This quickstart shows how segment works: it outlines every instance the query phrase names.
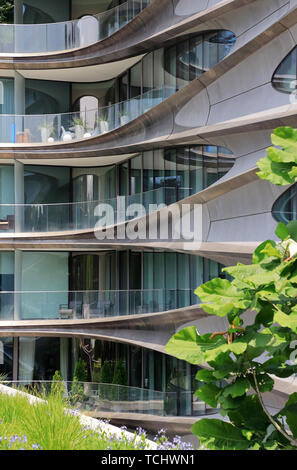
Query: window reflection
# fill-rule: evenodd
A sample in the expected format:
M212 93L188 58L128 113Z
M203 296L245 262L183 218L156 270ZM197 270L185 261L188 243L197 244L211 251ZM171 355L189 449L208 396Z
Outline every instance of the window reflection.
M291 93L297 89L297 47L295 47L285 58L277 68L272 78L272 84L278 91L286 93Z
M296 184L294 184L280 196L273 206L272 213L274 217L278 222L282 222L286 224L290 221L297 219L297 188Z

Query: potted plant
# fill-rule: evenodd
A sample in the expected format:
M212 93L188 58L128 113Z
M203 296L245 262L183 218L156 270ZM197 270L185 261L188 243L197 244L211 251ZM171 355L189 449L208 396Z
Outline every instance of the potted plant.
M41 122L43 123L39 125L39 129L41 134L41 139L42 143L47 143L53 131L53 124L51 123L45 122Z
M73 128L75 132L75 137L78 139L83 139L86 129L87 131L86 125L84 120L80 118L73 118L72 122L73 124Z

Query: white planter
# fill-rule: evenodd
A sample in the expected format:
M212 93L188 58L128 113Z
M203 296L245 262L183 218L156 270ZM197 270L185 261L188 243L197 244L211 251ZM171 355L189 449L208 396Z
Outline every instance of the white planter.
M75 125L75 133L76 139L83 139L84 135L84 130L83 126L79 125Z
M41 140L43 143L47 142L50 134L50 130L49 129L45 127L41 127L40 129L41 135Z
M66 132L63 136L62 139L64 142L68 142L72 140L72 136L70 132Z
M128 115L124 115L120 117L121 126L122 126L126 125L129 121L129 117Z
M109 128L109 125L107 121L100 121L100 127L101 133L105 133L108 132Z

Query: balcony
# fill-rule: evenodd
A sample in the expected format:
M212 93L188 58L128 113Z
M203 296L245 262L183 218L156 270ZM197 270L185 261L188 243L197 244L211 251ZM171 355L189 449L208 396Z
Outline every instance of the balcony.
M158 313L197 304L198 300L191 289L146 289L144 290L113 290L91 291L4 291L0 292L0 321L29 320L89 320L103 318Z
M99 201L91 201L70 203L36 204L0 204L0 234L15 233L44 233L69 231L96 230L101 227L116 225L118 223L128 221L135 218L135 212L127 208L133 208L133 204L137 204L143 207L143 216L150 214L158 209L155 205L160 205L167 206L185 198L189 195L190 189L176 186L177 187L163 187L153 190L128 196L119 196L115 198ZM104 212L108 209L105 217L100 221L101 214L96 209L101 207Z
M61 143L69 143L72 141L81 141L85 139L89 139L104 134L127 124L158 105L177 92L175 87L162 86L164 87L151 90L129 100L117 103L109 106L82 112L74 112L61 114L25 115L0 114L0 143L5 144L15 144L27 146L31 146L35 144L51 145Z
M8 55L27 54L25 55L40 54L67 51L84 47L94 44L107 38L126 25L144 9L151 4L151 0L128 0L127 2L112 9L94 16L85 16L77 20L57 23L41 24L0 24L0 54Z

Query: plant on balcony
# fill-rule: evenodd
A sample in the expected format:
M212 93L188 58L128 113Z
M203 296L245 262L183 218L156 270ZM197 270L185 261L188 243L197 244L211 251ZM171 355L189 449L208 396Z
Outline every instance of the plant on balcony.
M225 331L216 332L200 335L195 327L188 327L174 335L166 346L167 352L193 364L208 367L198 371L196 379L204 383L195 393L200 399L213 408L218 408L221 415L229 420L226 422L219 419L202 419L193 426L192 430L203 446L209 449L222 449L239 450L243 449L266 450L297 449L297 393L292 393L282 408L272 413L267 407L263 394L274 390L275 382L290 377L297 373L297 222L293 221L286 226L280 223L275 233L282 240L277 243L271 240L264 241L254 252L252 265L239 264L223 269L232 280L216 278L197 288L195 292L202 302L201 307L206 313L227 319L228 327ZM292 183L297 180L297 131L290 128L282 128L276 130L272 138L274 144L282 148L271 147L268 151L268 156L259 161L260 177L280 185Z
M74 117L72 120L72 127L69 129L73 129L75 132L75 134L76 138L81 139L83 138L84 134L88 129L87 128L86 122L82 119L77 117Z

